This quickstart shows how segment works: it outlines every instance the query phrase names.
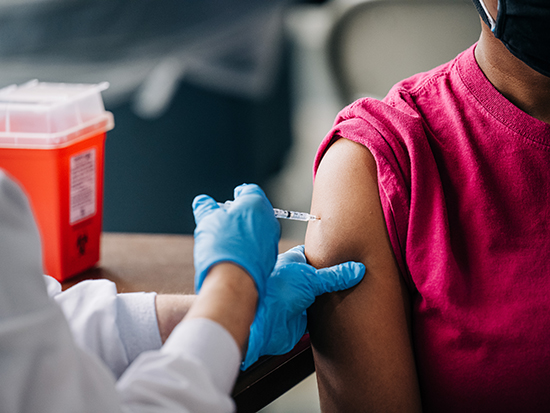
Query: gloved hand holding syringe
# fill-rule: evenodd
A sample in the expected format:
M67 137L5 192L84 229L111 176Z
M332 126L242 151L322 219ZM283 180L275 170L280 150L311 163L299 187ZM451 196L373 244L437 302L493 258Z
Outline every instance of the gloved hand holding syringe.
M274 218L278 216L285 218L307 220L321 219L310 214L287 211L270 213L274 208L258 185L249 184L234 188L235 200L220 204L207 195L198 195L193 202L193 212L196 220L194 256L196 293L200 292L204 279L209 276L209 269L220 262L232 262L247 271L255 283L258 293L258 299L255 317L249 331L248 344L241 369L246 369L264 355L276 355L288 353L307 331L307 310L319 295L349 288L357 284L365 275L365 266L360 263L349 262L326 268L317 269L308 264L303 245L277 255L280 236L280 226Z
M320 220L320 218L314 215L309 214L304 212L299 212L274 208L273 209L276 218L293 220L304 221ZM224 203L217 203L222 208L226 209L234 202L228 200Z

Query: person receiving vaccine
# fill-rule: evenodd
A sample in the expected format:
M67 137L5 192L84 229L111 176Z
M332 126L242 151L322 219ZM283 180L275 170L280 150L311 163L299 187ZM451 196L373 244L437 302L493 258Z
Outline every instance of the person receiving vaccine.
M448 63L398 82L383 99L361 98L342 110L317 152L311 213L323 217L316 225L309 225L304 246L308 261L318 268L349 260L365 263L369 275L354 290L324 295L307 312L322 410L333 412L547 412L550 407L550 298L550 121L550 0L473 0L480 16L481 36L477 42Z

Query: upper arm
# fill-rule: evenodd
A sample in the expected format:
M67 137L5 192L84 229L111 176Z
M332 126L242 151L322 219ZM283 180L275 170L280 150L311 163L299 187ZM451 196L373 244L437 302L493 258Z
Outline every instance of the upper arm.
M401 276L390 245L378 191L376 164L370 152L363 146L341 138L333 144L324 156L317 172L312 201L312 213L319 216L321 220L310 222L306 237L306 254L310 263L317 267L324 267L351 260L363 262L366 267L365 277L359 285L349 290L320 296L309 311L309 327L313 348L322 408L326 411L395 411L404 412L421 410L419 393L410 334L410 300L409 293Z

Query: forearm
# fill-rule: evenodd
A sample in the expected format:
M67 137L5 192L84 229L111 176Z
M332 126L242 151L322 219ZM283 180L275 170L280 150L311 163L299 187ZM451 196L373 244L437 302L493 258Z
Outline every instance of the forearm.
M123 403L128 406L139 406L145 403L154 410L173 411L175 406L186 411L230 411L234 409L230 393L235 381L242 358L242 350L253 317L257 299L255 284L246 272L233 264L223 263L212 267L202 285L199 295L190 298L185 302L193 304L180 323L182 296L158 296L157 306L161 308L161 319L165 316L170 334L162 348L157 352L148 352L136 360L125 373L117 385ZM176 326L170 331L175 322Z
M256 285L248 273L238 266L227 262L223 262L212 267L204 280L199 294L193 299L194 303L181 322L177 324L159 353L150 352L137 359L117 384L123 404L130 406L138 406L144 402L160 411L165 406L186 406L188 411L230 411L234 408L230 393L235 381L242 358L242 350L247 340L251 324L253 320L258 299ZM160 311L170 319L169 326L179 318L181 297L159 296ZM159 382L157 378L162 375L163 379Z
M158 294L156 297L155 304L156 314L160 337L161 337L162 343L164 343L178 323L181 322L195 301L196 297L195 295L186 295Z
M186 315L185 319L202 318L207 318L218 323L230 333L241 350L245 347L248 338L250 327L254 319L258 298L258 294L253 280L241 267L227 262L223 262L213 267L206 278L193 306Z
M220 324L229 331L242 348L248 336L249 327L253 320L257 301L257 294L254 282L246 272L238 266L227 263L222 263L212 268L204 284L207 287L201 295L157 295L155 303L160 334L163 344L176 326L184 317L193 318L200 317L212 319Z

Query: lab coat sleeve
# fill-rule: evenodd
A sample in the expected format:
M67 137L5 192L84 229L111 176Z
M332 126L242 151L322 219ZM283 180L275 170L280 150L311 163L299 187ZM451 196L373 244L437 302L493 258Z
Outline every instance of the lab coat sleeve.
M49 295L58 303L67 319L75 340L80 347L99 356L114 374L117 379L141 352L158 349L162 346L156 315L155 304L156 293L132 293L118 294L114 283L107 280L90 280L84 281L62 292L59 283L51 277L45 276Z
M229 395L236 379L241 361L241 353L235 341L227 331L214 321L199 318L181 322L174 330L161 350L157 352L142 353L117 382L117 387L126 412L172 412L175 406L180 405L185 406L187 412L232 412L235 408L234 403Z

